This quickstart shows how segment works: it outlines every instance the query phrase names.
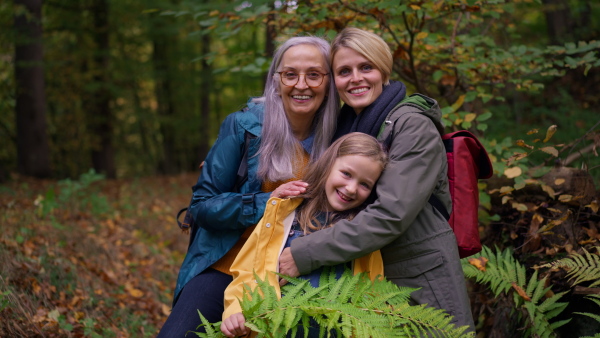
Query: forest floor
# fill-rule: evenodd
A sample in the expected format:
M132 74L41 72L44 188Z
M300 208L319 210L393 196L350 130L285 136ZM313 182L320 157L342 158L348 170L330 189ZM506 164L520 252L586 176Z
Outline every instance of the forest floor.
M190 201L191 187L197 179L196 173L167 177L154 177L126 180L106 180L91 172L77 180L54 181L33 179L14 176L0 187L0 337L154 337L168 316L178 270L187 248L188 236L180 231L175 220L176 213Z

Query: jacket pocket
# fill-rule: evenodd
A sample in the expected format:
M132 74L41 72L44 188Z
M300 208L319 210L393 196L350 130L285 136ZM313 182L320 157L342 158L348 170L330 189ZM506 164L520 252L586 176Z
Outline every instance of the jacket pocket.
M416 288L417 290L411 293L411 302L413 305L418 304L425 304L439 309L443 309L454 316L459 300L453 295L457 292L454 289L456 283L452 280L451 275L448 270L449 268L445 262L442 252L438 251L432 251L408 258L393 262L388 261L384 268L384 272L387 279L400 287Z
M429 252L415 256L402 259L395 261L386 261L384 270L387 278L409 278L421 275L428 271L436 268L444 263L444 260L440 251L435 251Z

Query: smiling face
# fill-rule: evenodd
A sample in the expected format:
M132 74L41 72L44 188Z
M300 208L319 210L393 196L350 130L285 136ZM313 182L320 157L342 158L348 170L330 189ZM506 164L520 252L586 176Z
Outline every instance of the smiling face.
M381 72L366 58L361 54L350 48L342 47L335 53L333 60L333 70L335 82L340 97L343 101L354 109L357 114L376 100L383 91L383 77Z
M325 191L328 203L327 211L345 211L360 206L368 198L378 179L382 171L382 166L380 162L366 156L358 155L345 155L337 158L325 183Z
M284 85L278 77L277 81L279 82L279 92L281 96L286 114L291 120L299 117L312 119L324 100L326 96L329 84L329 75L325 76L321 85L315 88L311 88L307 85L306 80L304 75L300 75L297 84L289 87ZM302 44L290 48L284 53L279 67L279 71L292 71L298 74L304 74L317 71L322 74L327 74L326 61L318 48L312 45ZM275 76L280 77L277 73Z

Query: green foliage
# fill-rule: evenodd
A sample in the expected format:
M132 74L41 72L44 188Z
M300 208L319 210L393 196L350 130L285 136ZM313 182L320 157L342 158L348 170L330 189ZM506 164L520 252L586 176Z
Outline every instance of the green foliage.
M569 255L571 256L546 264L539 266L560 269L568 270L567 276L574 286L586 282L590 282L589 287L595 287L600 285L600 258L597 254L593 254L589 252L583 247L584 255L574 252ZM596 251L600 250L600 247L596 246Z
M598 253L591 253L584 248L582 248L585 254L580 254L576 252L571 253L568 257L539 266L541 268L563 269L568 271L567 276L572 285L578 285L584 283L590 287L596 287L600 285L600 258ZM595 303L600 307L600 295L596 294L589 294L585 298ZM596 314L584 312L574 312L577 314L588 316L600 322L600 316ZM600 252L600 247L596 246L595 248L597 252Z
M11 291L10 290L6 290L8 291L0 292L0 312L2 311L9 306L10 302L9 296L11 293Z
M482 252L461 260L465 277L476 279L476 282L488 286L497 297L505 297L512 300L515 310L519 312L519 319L526 325L526 337L544 337L555 336L555 330L559 327L568 323L570 319L559 321L551 321L565 309L569 303L557 302L566 292L558 293L552 296L547 296L552 287L546 287L546 278L538 279L537 269L527 281L525 266L512 257L512 250L506 249L502 251L496 249L496 253L484 245Z
M312 287L309 281L282 276L291 282L282 288L283 297L278 299L275 289L265 280L261 280L256 274L257 286L253 291L247 286L241 305L246 321L246 326L258 333L258 337L282 337L289 333L293 336L300 332L299 327L306 329L310 324L311 318L320 326L320 337L328 336L328 332L335 331L338 337L408 337L432 335L438 337L472 337L473 333L465 333L466 327L457 328L450 322L452 318L444 311L424 306L411 306L408 302L410 294L414 289L398 287L389 281L381 280L371 281L366 274L352 275L351 270L346 270L338 280L335 271L322 274L319 288ZM209 333L195 333L200 337L223 337L219 330L220 323L208 325L205 318L200 314L201 320Z
M111 208L106 197L101 195L97 185L93 184L105 179L104 175L96 173L92 168L86 173L80 175L79 180L66 179L58 182L58 194L57 196L53 187L46 191L45 196L38 196L35 203L38 205L38 214L41 218L52 213L54 209L60 209L72 211L89 212L95 215L100 215L109 212Z

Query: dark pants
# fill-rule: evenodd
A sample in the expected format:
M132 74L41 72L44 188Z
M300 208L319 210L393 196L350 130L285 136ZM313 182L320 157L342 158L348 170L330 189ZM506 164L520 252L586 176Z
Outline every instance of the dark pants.
M209 322L213 323L221 321L224 308L223 298L225 289L233 281L231 276L210 268L198 275L188 282L183 289L169 316L158 335L157 338L175 338L184 337L188 331L205 332L203 328L197 329L201 322L198 313L198 309ZM194 334L189 334L188 337L194 337Z

